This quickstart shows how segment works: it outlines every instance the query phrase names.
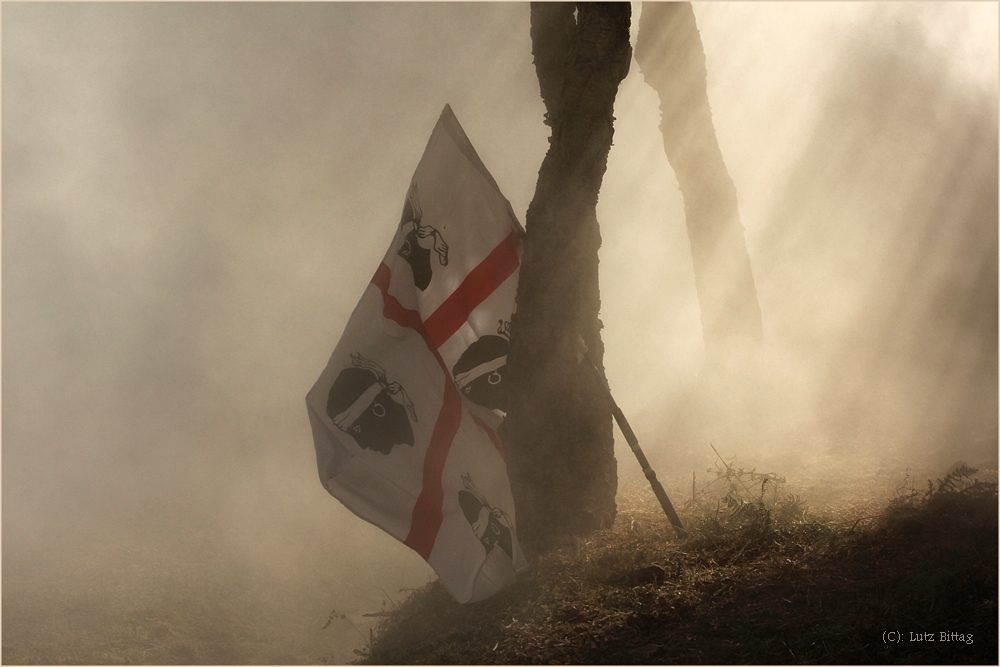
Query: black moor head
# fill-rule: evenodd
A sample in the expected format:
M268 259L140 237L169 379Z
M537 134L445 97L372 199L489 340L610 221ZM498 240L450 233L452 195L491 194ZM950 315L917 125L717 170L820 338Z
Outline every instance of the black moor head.
M330 390L327 405L327 414L338 428L353 438L360 447L388 455L396 445L413 445L414 437L408 414L408 406L399 402L393 395L393 387L378 377L376 373L367 368L349 367L341 371Z

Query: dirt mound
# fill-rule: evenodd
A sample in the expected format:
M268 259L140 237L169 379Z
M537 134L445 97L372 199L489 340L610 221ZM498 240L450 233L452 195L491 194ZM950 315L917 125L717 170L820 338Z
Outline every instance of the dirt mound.
M646 489L627 489L615 528L563 546L543 558L511 588L481 603L457 605L436 582L417 592L387 615L359 662L366 664L621 664L652 663L725 664L786 663L889 664L997 664L997 483L963 465L919 492L905 481L888 502L813 515L801 498L782 492L783 479L721 464L711 492L696 495L681 514L692 533L684 543L678 542Z

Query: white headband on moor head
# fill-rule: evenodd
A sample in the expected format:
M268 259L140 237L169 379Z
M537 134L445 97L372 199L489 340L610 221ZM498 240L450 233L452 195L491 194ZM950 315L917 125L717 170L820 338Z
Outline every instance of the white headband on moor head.
M351 406L344 411L338 414L333 420L334 424L343 431L348 431L348 429L367 408L378 394L383 388L382 384L375 382L351 404Z
M506 356L502 356L497 358L483 363L463 373L456 375L455 380L458 385L460 390L464 390L467 385L478 378L488 373L492 373L506 364Z

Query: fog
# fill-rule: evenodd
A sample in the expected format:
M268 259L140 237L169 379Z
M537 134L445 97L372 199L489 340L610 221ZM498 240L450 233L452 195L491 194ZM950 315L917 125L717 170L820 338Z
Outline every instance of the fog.
M319 484L304 400L390 241L414 169L442 107L448 102L522 222L548 143L531 55L527 3L233 4L4 4L2 9L3 661L306 662L350 660L380 609L433 577L419 557L343 509ZM957 461L997 468L997 5L992 3L717 3L694 4L709 69L708 93L722 154L735 184L763 319L764 343L751 370L722 382L701 374L704 348L682 198L663 150L657 98L634 62L616 100L615 138L600 198L602 318L608 382L657 472L666 480L688 476L720 451L786 475L883 467L939 472ZM202 613L216 624L202 635L158 618L172 608L178 620ZM130 617L129 632L94 635L88 621ZM639 471L623 441L617 453L623 481ZM633 2L633 45L641 5Z

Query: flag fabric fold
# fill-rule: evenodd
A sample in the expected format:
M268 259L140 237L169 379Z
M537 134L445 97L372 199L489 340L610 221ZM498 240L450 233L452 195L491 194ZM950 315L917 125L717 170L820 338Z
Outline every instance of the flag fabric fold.
M413 548L432 566L445 588L461 603L483 599L510 584L527 565L517 540L515 516L502 445L495 432L506 407L503 388L510 319L514 304L523 231L505 197L475 151L449 106L445 106L410 183L394 239L350 318L330 360L306 398L321 480L325 488L351 511Z

